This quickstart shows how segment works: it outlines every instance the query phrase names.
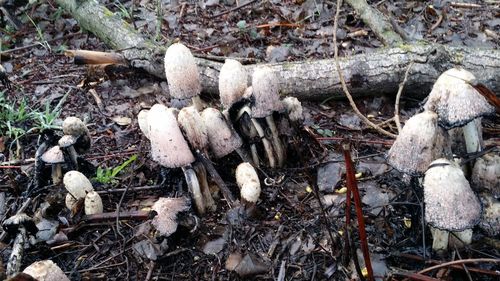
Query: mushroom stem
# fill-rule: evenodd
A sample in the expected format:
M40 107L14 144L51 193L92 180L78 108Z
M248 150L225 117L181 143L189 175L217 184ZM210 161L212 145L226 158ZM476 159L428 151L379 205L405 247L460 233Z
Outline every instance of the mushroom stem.
M441 230L433 227L430 227L431 233L433 238L432 249L437 252L444 251L446 251L448 247L449 233L449 232L445 230Z
M52 164L51 170L52 169L51 175L53 184L56 185L57 185L62 182L63 175L62 174L62 167L60 163L54 163L56 164Z
M20 271L22 259L24 252L24 248L27 241L27 236L26 231L23 227L19 227L19 232L16 237L13 243L12 251L7 264L6 271L7 276L10 277Z
M253 165L254 163L255 167L259 167L259 159L258 154L257 147L254 142L250 146L251 154L253 161Z
M196 176L196 174L191 167L190 167L184 166L186 167L182 167L188 188L195 202L196 208L199 214L202 215L205 213L205 206L203 196L200 187L198 179Z
M277 155L278 161L278 167L282 167L284 163L285 159L285 154L283 148L282 142L281 142L277 128L273 117L272 114L265 118L266 122L269 127L270 128L273 140L273 144Z
M466 147L467 153L471 153L478 152L482 150L482 146L481 146L479 133L476 124L474 120L472 120L463 127L463 131Z
M211 194L207 178L207 172L204 165L200 162L196 162L193 167L197 176L201 190L202 195L203 195L205 207L208 211L215 211L216 209L216 205L214 200Z
M192 97L192 101L193 105L196 109L197 110L200 112L203 110L203 104L200 97L198 96L200 95L196 95Z

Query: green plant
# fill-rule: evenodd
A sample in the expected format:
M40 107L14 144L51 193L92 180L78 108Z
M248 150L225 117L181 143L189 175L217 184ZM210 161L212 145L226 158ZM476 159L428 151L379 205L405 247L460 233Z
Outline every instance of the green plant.
M116 167L112 168L104 168L98 167L96 173L96 177L93 179L100 183L104 184L115 183L116 181L116 176L124 169L134 161L137 159L137 155L134 155L130 157L130 158L120 165Z
M119 10L118 12L121 17L121 18L126 19L130 19L132 18L131 14L123 4L119 1L116 1L119 3L114 3L114 6Z
M50 44L48 42L45 38L44 36L44 32L41 29L27 13L26 15L29 20L33 25L36 29L37 33L37 36L40 42L38 42L40 45L50 52L51 50Z
M335 133L335 132L329 129L324 129L320 127L321 126L314 124L316 125L312 125L311 127L316 130L317 133L324 137L333 137Z

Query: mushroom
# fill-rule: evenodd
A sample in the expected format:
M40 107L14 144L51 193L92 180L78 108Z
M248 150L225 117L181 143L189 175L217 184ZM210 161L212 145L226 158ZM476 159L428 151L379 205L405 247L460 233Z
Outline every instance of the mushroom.
M425 218L426 222L433 227L431 231L433 235L433 250L438 251L447 250L450 231L465 244L470 244L472 236L472 227L478 223L481 217L481 205L478 199L472 190L461 169L457 164L446 159L441 158L434 161L430 164L428 169L425 173L423 184L424 188Z
M436 159L442 157L451 156L449 145L446 140L447 138L446 132L438 126L437 121L438 117L436 113L429 111L425 111L411 117L406 123L390 149L387 156L388 163L399 171L412 176L418 176L424 173L431 162Z
M39 281L70 281L70 280L61 269L57 264L50 260L44 260L38 261L33 263L24 269L23 273L27 274Z
M11 235L15 235L15 237L12 248L12 251L7 264L6 273L9 278L20 271L21 263L25 248L28 243L28 234L36 234L38 230L32 218L22 212L11 217L4 221L2 225L5 231Z
M100 196L97 192L93 191L91 191L86 194L84 204L84 211L86 215L90 215L103 213L103 205L102 200Z
M63 130L64 136L60 139L58 143L61 148L69 154L74 169L78 169L77 153L83 153L90 148L90 135L88 130L85 124L79 118L75 117L67 117L63 122L62 128Z
M170 95L177 99L192 99L193 104L197 110L202 110L203 107L199 95L201 91L201 87L199 73L194 56L191 53L187 47L180 43L174 43L167 49L164 60L165 73L169 85Z
M148 128L151 145L151 151L153 160L159 163L162 167L175 168L181 167L184 173L189 190L191 193L198 211L201 215L205 213L205 206L197 177L190 165L195 161L194 156L190 150L188 144L184 138L177 122L174 110L160 104L155 104L150 110L148 114Z
M141 110L138 115L138 121L139 127L142 132L147 139L149 139L149 134L147 121L148 115L149 110L143 109L145 110Z
M74 147L75 143L76 145L77 138L71 135L65 135L59 139L58 144L60 148L61 149L67 151L68 154L74 169L77 169L78 167L77 153Z
M65 162L64 156L59 146L54 146L49 149L43 153L40 159L45 163L50 164L52 170L51 175L53 184L55 185L59 184L62 180L62 166Z
M65 187L68 192L65 202L68 209L73 210L74 204L80 200L85 198L88 192L94 191L91 183L85 175L80 172L76 171L69 171L64 175L63 182Z
M489 194L484 192L480 194L481 203L482 201L484 208L483 215L480 224L479 222L479 227L491 237L498 237L500 234L500 200Z
M477 158L472 171L471 181L473 186L477 189L486 190L490 193L495 197L500 198L500 155L491 153L486 154L479 158Z
M248 162L243 163L239 164L236 170L236 182L240 189L240 193L243 204L247 210L253 208L258 200L261 192L260 182L256 171L254 167Z
M304 118L303 113L303 108L301 102L295 97L287 97L282 100L282 102L284 107L287 113L288 117L292 122L297 123L302 122Z
M453 68L444 72L436 81L424 107L427 110L435 111L439 117L438 121L440 125L447 129L458 127L463 127L463 132L468 153L481 151L480 135L473 120L482 116L494 113L495 109L471 84L475 81L475 76L471 73L463 69Z

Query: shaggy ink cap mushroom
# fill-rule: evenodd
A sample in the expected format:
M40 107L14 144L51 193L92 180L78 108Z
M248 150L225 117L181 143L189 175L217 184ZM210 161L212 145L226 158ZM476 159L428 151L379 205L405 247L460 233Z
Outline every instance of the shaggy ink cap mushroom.
M440 125L447 129L458 127L465 125L474 119L482 116L494 113L495 109L471 84L476 79L474 75L466 70L457 68L452 68L441 74L435 83L424 107L427 110L435 111L439 117L439 121Z
M414 176L419 175L424 173L431 162L437 158L449 156L451 153L447 139L447 135L445 131L437 125L437 114L430 111L425 111L411 117L406 123L390 149L387 156L387 160L390 165L399 171Z
M85 175L78 171L69 171L64 175L63 179L63 183L69 194L77 200L85 198L86 194L94 190L91 183Z
M152 158L162 166L170 168L174 168L186 166L195 161L194 156L190 150L188 144L184 138L178 125L174 111L161 104L155 104L150 110L148 114L148 128L151 145Z
M59 266L50 260L44 260L38 261L33 263L24 269L23 273L27 274L39 281L70 281L70 280L59 267Z
M304 119L303 114L303 108L300 101L295 97L287 97L282 100L282 102L288 115L288 118L293 122L300 122Z
M216 109L212 108L207 108L200 114L206 127L210 147L216 158L220 158L225 156L242 146L242 141L238 134L234 131L226 121L221 112Z
M63 153L62 152L59 146L53 146L44 153L42 154L41 159L44 162L48 164L61 164L65 162Z
M434 227L442 230L455 231L460 231L471 228L480 221L482 209L479 200L472 190L460 167L453 162L442 158L434 161L430 164L429 169L425 172L425 176L423 182L424 189L425 219L427 223Z
M473 187L477 190L486 190L490 193L495 197L500 198L500 155L496 154L492 152L493 153L488 153L479 158L476 159L474 166L472 171L471 180Z
M256 203L260 197L261 189L260 182L256 171L254 167L249 163L246 162L239 164L236 170L236 180L238 185L240 189L241 198L247 202L252 203Z
M207 129L200 114L193 105L188 107L185 107L179 111L177 118L179 125L185 134L188 141L195 150L204 151L208 146L208 140Z
M77 137L78 137L84 134L88 134L88 130L84 122L80 119L76 117L67 117L63 122L62 128L65 135L71 135Z
M25 229L27 233L35 234L38 230L35 223L33 219L26 214L24 213L20 213L12 216L5 220L2 225L5 231L11 235L16 235L21 227Z
M275 111L282 111L283 107L282 103L279 98L279 82L278 78L270 68L266 67L259 67L255 69L252 78L252 94L254 103L251 109L253 118L261 118L266 117L270 115Z
M84 202L84 211L86 215L90 215L103 213L103 205L102 200L100 196L97 192L93 191L91 191L86 194Z
M138 124L141 131L148 140L149 138L149 129L147 121L148 119L148 112L150 111L145 109L140 111L137 118L138 118Z
M248 80L247 73L242 64L236 60L230 59L226 59L225 62L220 71L219 78L219 84L220 100L225 109L229 109L233 104L241 100L247 88Z
M59 147L63 148L67 148L73 145L77 142L77 138L73 135L65 135L61 137L58 142Z

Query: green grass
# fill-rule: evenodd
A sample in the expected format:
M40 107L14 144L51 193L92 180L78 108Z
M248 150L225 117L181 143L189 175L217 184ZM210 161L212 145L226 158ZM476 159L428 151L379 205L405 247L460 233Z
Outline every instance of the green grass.
M137 159L137 155L134 155L130 157L130 158L120 165L116 167L112 168L104 168L98 167L96 173L96 177L92 178L96 181L103 184L108 184L112 183L112 184L117 182L116 177L117 175L129 165Z

